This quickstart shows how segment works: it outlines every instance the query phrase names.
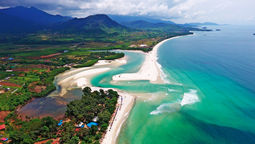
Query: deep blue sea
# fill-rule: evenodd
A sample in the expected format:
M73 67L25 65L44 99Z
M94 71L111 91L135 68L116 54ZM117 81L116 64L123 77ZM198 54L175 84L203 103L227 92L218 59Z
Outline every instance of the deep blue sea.
M133 91L143 91L143 93L155 93L156 98L146 100L142 99L138 99L130 115L119 136L118 143L125 144L192 144L255 144L255 37L253 34L255 31L255 27L227 26L217 26L212 29L220 28L222 31L202 32L197 32L193 35L180 37L166 42L159 48L159 63L161 64L169 82L168 84L160 85L151 84L145 81L141 81L125 83L121 83L117 86L95 78L95 81L99 81L98 85L109 87L116 87L124 90ZM132 54L126 54L134 61L143 57ZM138 60L129 66L137 67L141 64L141 60ZM122 66L122 71L128 70L127 66ZM111 75L110 73L105 75Z

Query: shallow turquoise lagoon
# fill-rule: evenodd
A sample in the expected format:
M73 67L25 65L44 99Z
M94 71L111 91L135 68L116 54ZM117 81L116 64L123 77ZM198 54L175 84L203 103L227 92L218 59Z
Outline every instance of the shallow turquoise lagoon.
M111 77L117 74L127 72L134 72L138 71L145 57L138 53L125 52L129 59L127 64L95 77L92 81L92 85L101 87L116 88L131 92L148 94L148 97L152 97L148 93L156 95L153 99L147 98L138 99L127 121L120 132L118 143L123 144L138 144L142 143L147 144L193 144L207 144L222 144L255 144L255 36L251 35L255 32L255 28L250 27L222 26L221 31L205 32L195 32L195 35L182 37L165 42L160 48L158 53L159 57L159 61L166 75L167 84L151 84L147 81L136 81L111 83Z

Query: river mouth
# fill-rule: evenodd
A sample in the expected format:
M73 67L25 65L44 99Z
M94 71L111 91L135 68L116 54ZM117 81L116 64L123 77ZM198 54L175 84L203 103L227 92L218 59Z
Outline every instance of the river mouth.
M79 100L82 96L82 88L87 86L91 86L90 82L93 77L97 75L107 71L111 69L116 68L126 62L126 58L125 57L115 61L101 61L93 66L84 68L72 69L65 72L56 76L54 82L56 89L55 91L51 92L48 96L39 98L35 98L19 109L17 111L19 117L23 120L34 118L41 118L49 116L57 120L64 118L67 104L74 100Z

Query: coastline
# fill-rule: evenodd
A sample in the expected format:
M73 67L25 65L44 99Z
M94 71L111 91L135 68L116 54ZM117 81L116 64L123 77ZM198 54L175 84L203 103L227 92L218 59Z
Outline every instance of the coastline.
M161 68L161 66L158 62L158 50L161 45L167 41L173 39L178 38L178 36L176 37L174 37L166 39L160 42L153 47L152 51L151 51L148 53L141 53L145 54L145 59L139 71L135 73L125 73L116 75L112 77L112 80L115 81L130 81L143 80L147 80L151 82L152 83L159 83L157 84L167 83L166 79L165 81L164 78L164 74ZM140 51L134 51L132 52L136 52L140 53Z
M132 109L135 102L135 96L126 92L117 89L111 88L106 88L96 87L92 86L91 82L90 82L93 77L97 75L108 71L112 69L113 68L118 67L127 63L127 57L125 56L126 57L114 60L102 60L90 67L82 68L78 68L72 69L64 73L57 76L58 79L62 79L57 82L57 85L61 87L61 91L59 92L60 96L64 96L67 92L67 91L72 89L75 88L83 88L87 86L91 87L92 91L98 90L101 89L105 90L112 89L118 92L119 96L116 109L115 110L114 114L113 114L108 127L105 134L103 136L101 140L101 143L105 144L112 143L116 143L117 138L123 124L126 120L128 118L129 114Z
M140 69L137 73L129 73L116 75L112 77L113 82L114 81L120 81L141 80L148 80L152 83L167 83L167 82L163 77L164 74L161 68L161 66L158 62L158 50L161 45L165 42L172 39L179 38L177 37L171 37L173 38L166 39L160 42L156 45L154 46L152 51L148 53L146 53L139 51L131 51L133 52L142 53L146 56L144 61ZM106 133L103 138L101 142L103 144L115 144L116 142L123 124L127 119L131 110L132 110L136 98L135 94L129 95L131 94L125 93L117 89L113 89L115 90L119 93L120 97L117 106L115 116L113 116L107 129ZM118 106L122 106L121 110Z
M64 96L69 90L77 88L83 88L87 86L91 87L92 91L101 89L106 90L111 89L109 88L93 87L91 83L91 79L95 76L102 73L106 72L114 68L118 67L127 63L127 55L126 57L114 60L103 60L98 62L94 65L90 67L82 68L75 68L65 72L61 74L56 77L57 81L56 80L57 84L60 88L59 96ZM161 68L161 65L157 62L158 58L158 54L157 53L160 46L165 42L176 37L171 37L173 38L166 39L162 41L155 45L152 51L148 53L146 53L139 51L131 51L145 54L145 58L138 72L134 73L120 74L120 80L117 76L113 76L112 80L115 81L124 80L128 81L137 80L148 80L152 83L166 83L163 77L164 74ZM138 95L133 93L132 94L113 88L111 88L119 93L120 97L119 97L115 111L112 117L106 132L100 141L101 143L105 144L112 143L116 143L118 137L121 129L125 121L126 121ZM54 96L53 94L48 96Z
M106 144L115 144L121 129L124 123L127 119L131 110L132 110L134 104L136 99L135 96L125 92L116 89L112 89L118 92L119 96L119 97L116 109L111 119L108 127L105 134L101 140L101 142L99 143Z
M127 60L127 59L126 55L125 57L119 59L113 60L101 60L99 61L94 65L90 67L80 68L75 68L68 71L64 73L57 76L57 79L62 79L57 82L57 85L61 87L60 96L62 96L66 94L68 90L76 88L83 88L87 86L92 87L90 80L95 76L104 72L106 72L112 69L113 68L126 64Z

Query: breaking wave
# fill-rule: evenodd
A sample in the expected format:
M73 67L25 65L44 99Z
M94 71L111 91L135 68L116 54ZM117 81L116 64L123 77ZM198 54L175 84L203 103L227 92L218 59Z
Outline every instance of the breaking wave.
M180 105L181 103L181 107L182 106L195 103L198 102L199 102L199 98L197 94L197 90L189 89L191 90L187 93L184 93L183 100L182 98Z
M179 110L180 110L180 104L177 102L173 103L166 103L162 104L155 109L157 110L155 110L150 113L151 115L155 115L163 113L170 113L175 112Z
M171 92L176 92L178 90L170 89L168 87L168 91Z

